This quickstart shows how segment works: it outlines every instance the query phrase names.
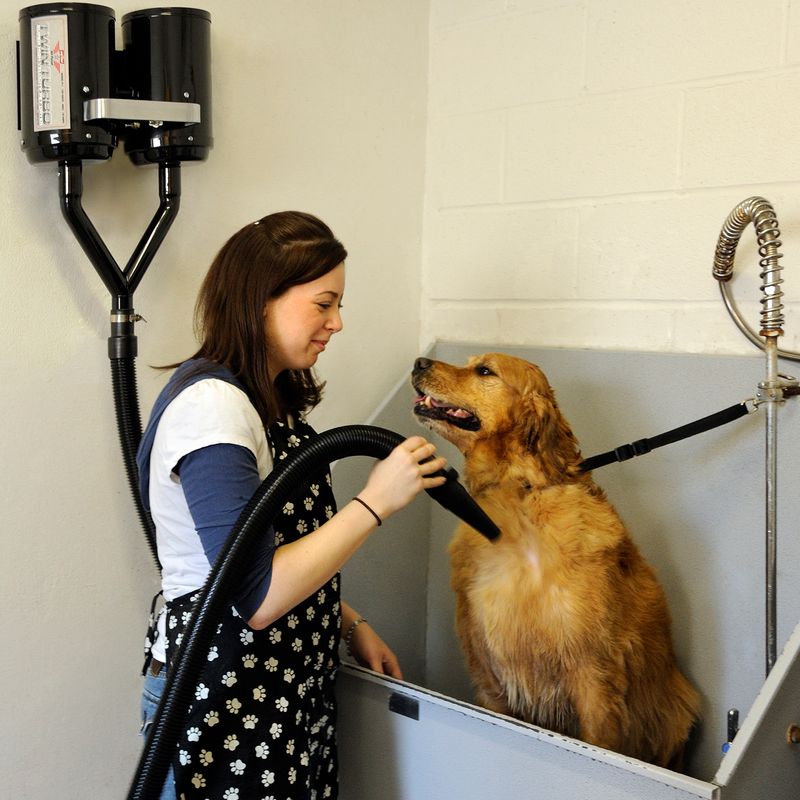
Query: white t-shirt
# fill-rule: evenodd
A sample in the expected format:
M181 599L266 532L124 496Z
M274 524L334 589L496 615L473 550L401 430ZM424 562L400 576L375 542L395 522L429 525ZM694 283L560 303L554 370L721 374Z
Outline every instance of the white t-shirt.
M162 565L162 589L165 600L172 600L204 585L210 570L210 565L194 525L178 475L174 471L181 459L193 451L215 444L233 444L245 447L255 455L260 480L264 480L273 467L272 457L262 422L254 407L242 390L223 380L210 378L201 380L184 389L167 406L158 424L150 457L149 494L151 513L155 524L159 558ZM165 616L162 610L158 623L159 634L151 649L153 657L163 662L165 658L163 643Z

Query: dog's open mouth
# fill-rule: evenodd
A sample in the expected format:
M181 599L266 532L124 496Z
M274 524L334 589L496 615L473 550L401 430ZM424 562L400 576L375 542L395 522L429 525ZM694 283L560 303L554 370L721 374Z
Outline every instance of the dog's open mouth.
M443 421L454 426L467 430L475 431L480 428L480 419L466 409L447 404L417 390L419 394L415 400L414 413L418 416L430 419Z

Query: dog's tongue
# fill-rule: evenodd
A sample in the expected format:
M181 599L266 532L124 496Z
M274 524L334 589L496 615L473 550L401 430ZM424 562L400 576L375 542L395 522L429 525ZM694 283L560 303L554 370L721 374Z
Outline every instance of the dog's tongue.
M467 418L472 416L469 412L463 409L451 406L446 403L438 401L428 395L419 395L416 399L416 404L423 405L428 408L441 408L446 409L446 413L450 416L460 418Z

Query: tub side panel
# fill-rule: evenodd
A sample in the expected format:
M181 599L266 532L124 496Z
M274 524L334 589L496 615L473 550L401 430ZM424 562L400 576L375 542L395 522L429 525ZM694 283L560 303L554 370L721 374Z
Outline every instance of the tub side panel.
M507 726L488 717L482 718L451 704L428 701L417 692L385 682L375 682L343 670L339 680L340 704L348 708L339 723L339 742L341 770L340 793L342 800L484 800L488 798L514 798L520 800L563 797L605 800L683 800L718 797L716 787L652 768L650 775L639 761L635 770L622 759L611 755L597 761L590 752L576 751L559 746L549 738L524 726ZM394 692L416 703L418 720L388 709Z
M798 625L777 660L740 729L729 751L723 759L714 781L722 786L722 797L726 800L750 800L757 797L767 797L771 800L796 800L800 791L800 744L789 740L800 735L800 626ZM795 728L795 737L790 737L790 728Z

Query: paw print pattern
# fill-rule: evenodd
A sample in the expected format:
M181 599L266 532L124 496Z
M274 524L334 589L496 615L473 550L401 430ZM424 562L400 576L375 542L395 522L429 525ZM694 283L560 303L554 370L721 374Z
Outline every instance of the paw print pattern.
M262 774L261 779L264 787L268 787L274 783L275 779L275 773L266 769Z
M240 701L236 698L233 698L226 700L226 708L230 713L234 714L238 714L241 709L242 705Z
M221 681L225 686L230 687L237 683L237 678L235 672L230 671L225 673L222 677Z

